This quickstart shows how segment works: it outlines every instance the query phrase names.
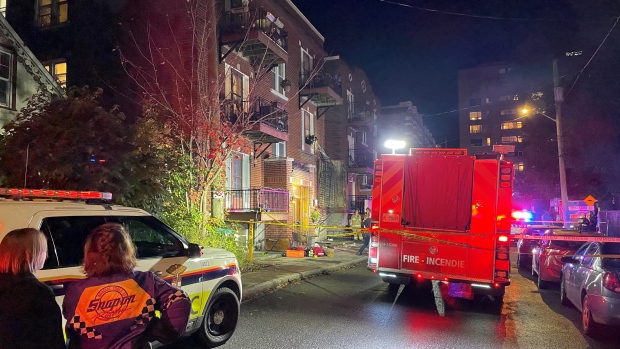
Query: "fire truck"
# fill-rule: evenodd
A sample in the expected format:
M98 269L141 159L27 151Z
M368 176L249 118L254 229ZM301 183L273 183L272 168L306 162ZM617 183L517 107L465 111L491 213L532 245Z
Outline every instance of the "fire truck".
M509 253L511 210L513 182L513 165L496 154L467 155L467 149L423 148L411 148L408 154L387 154L375 161L371 216L373 222L368 264L368 268L389 284L408 284L415 280L434 280L450 284L470 284L473 295L491 295L498 302L502 303L506 285L510 285L509 272L510 268Z

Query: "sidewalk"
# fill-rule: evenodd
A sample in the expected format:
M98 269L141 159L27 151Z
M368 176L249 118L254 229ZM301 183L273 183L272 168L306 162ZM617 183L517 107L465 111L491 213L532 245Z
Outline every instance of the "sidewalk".
M368 248L361 257L357 253L362 244L362 241L343 240L345 241L320 242L321 247L326 247L330 245L336 249L333 257L319 257L289 258L281 256L283 252L271 251L258 251L254 253L253 260L254 267L249 270L241 272L242 288L242 300L257 297L261 293L291 282L327 272L334 271L361 263L366 264L368 256Z

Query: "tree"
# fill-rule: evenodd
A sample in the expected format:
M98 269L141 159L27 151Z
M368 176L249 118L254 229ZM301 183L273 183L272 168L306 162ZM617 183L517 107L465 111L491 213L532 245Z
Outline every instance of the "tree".
M178 7L171 8L168 2L155 2L150 6L140 7L123 26L126 30L126 40L121 40L117 48L126 71L133 80L139 94L144 96L147 114L151 114L169 130L184 161L182 166L186 174L180 178L184 193L179 199L186 204L186 213L199 212L206 218L210 215L210 194L212 189L221 190L225 182L225 162L235 152L252 153L251 144L245 133L259 123L278 118L277 112L269 113L260 112L260 98L254 90L259 80L269 74L274 62L266 52L261 58L251 60L254 71L247 81L236 80L231 68L220 72L219 51L216 26L218 9L213 1L188 0L179 3ZM242 18L250 23L265 21L264 16L259 18L259 12L249 12ZM227 57L231 65L247 63L244 59L233 54ZM244 94L236 94L234 85L243 86ZM308 82L321 66L317 66L307 80ZM292 101L294 96L288 96Z
M103 92L100 88L93 92L86 87L69 89L67 98L51 101L42 93L36 94L20 112L15 120L5 125L0 145L0 172L4 174L1 185L17 187L104 191L112 192L117 202L131 203L146 208L158 206L152 199L165 183L166 171L161 165L166 142L151 142L159 135L153 122L141 117L136 124L128 124L123 113L115 107L107 111L99 105L99 98Z

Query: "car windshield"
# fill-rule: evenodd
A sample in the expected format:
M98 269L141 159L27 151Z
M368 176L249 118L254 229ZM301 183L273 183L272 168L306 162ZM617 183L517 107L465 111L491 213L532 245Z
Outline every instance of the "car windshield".
M620 255L620 243L605 243L602 247L602 255ZM602 258L602 264L603 268L609 268L620 269L620 257L618 258Z
M543 235L548 228L532 228L526 230L525 235L537 235L535 236Z
M551 240L550 248L568 249L572 250L576 250L580 248L584 243L585 242L573 241L563 241L553 240L552 242Z

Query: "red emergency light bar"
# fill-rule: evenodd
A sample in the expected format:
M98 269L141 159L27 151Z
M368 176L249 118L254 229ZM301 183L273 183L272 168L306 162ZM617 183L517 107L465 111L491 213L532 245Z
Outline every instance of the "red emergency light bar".
M87 191L54 190L44 189L29 189L7 188L0 188L0 196L15 196L35 198L45 198L68 199L95 199L112 200L112 194L107 192Z

